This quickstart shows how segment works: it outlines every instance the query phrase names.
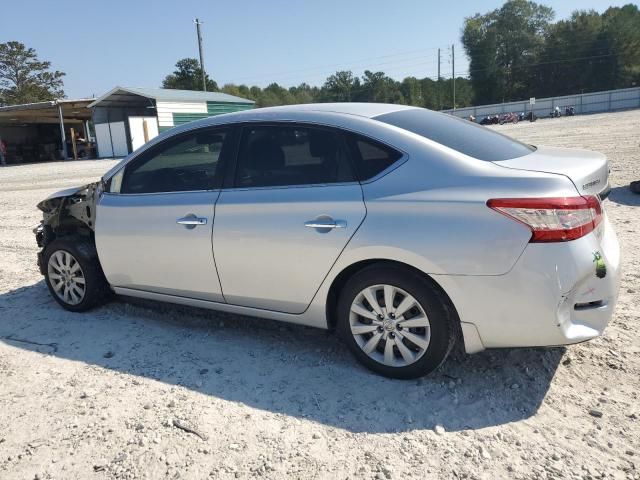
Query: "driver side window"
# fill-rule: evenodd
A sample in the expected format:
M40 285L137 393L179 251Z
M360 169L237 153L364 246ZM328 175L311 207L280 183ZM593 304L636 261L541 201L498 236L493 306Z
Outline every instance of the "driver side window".
M214 130L193 132L166 140L134 160L125 167L119 193L132 194L172 192L209 190L215 188L219 185L221 172L219 166L221 153L226 135L226 131Z

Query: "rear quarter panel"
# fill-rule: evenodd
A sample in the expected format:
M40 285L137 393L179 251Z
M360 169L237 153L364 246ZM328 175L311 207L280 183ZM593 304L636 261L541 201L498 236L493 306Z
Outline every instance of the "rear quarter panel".
M362 186L368 215L340 260L349 262L359 257L392 259L410 264L429 274L468 275L500 275L509 271L522 253L532 235L529 228L488 208L485 203L491 198L577 195L576 190L566 177L552 174L508 170L486 162L427 146L409 154L408 161L382 178Z

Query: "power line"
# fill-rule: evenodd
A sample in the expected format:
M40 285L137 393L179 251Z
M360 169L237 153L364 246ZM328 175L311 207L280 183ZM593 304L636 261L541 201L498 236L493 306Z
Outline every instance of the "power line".
M443 81L448 81L454 78L464 77L468 77L472 71L470 70L460 71L456 72L452 69L451 73L441 73L440 78L436 75L427 76L417 75L408 75L404 78L415 78L420 81L427 80L431 80L435 82L439 79ZM573 61L583 60L586 58L592 58L594 57L585 57L585 58L565 59L552 62L545 62L545 64L562 63ZM432 62L419 62L408 66L411 67L420 67L421 65L434 63ZM365 91L367 87L361 86L350 91L354 92ZM532 67L540 64L532 64L530 65L524 65L520 67L522 68ZM389 70L385 72L382 72L388 77ZM485 69L475 69L473 72L484 70ZM401 69L406 67L397 67Z
M558 60L528 64L521 65L510 67L513 70L535 67L536 66L556 64L578 61L600 58L605 58L619 55L616 53L612 53L610 54L600 55L580 57L576 57ZM466 74L490 70L500 69L499 65L498 67L490 67L479 69L472 69L467 71Z
M251 76L237 77L235 81L246 80L258 80L276 78L283 78L290 77L294 74L302 73L312 71L327 71L327 69L333 69L343 67L354 67L354 63L359 64L373 60L395 57L400 57L413 54L422 53L418 58L422 58L425 52L435 51L439 48L435 47L434 48L420 49L373 57L365 58L333 64L319 66L309 67L281 72L267 74L263 74L258 77ZM393 60L389 62L376 63L375 65L383 65L389 63L396 63L400 61L411 60L415 58L415 54L412 58Z
M594 38L566 42L561 44L563 47L567 47L572 48L583 45L591 45L595 43L606 43L608 40L597 37L592 37ZM497 44L495 48L487 46L482 46L464 47L465 53L468 57L470 53L475 54L480 53L484 53L495 54L499 49ZM549 45L543 44L540 44L539 47L543 51ZM611 45L602 45L604 46L594 47L595 48L606 48ZM548 40L553 41L553 38Z
M308 67L269 74L263 74L257 77L250 76L238 77L234 80L234 84L252 84L260 83L264 80L275 82L285 82L289 79L298 77L300 73L313 73L313 77L329 76L341 68L346 68L350 70L363 68L374 69L384 66L397 65L393 69L385 68L388 72L402 68L432 65L437 62L421 62L413 63L413 61L423 57L424 53L441 49L437 47L432 47L388 54L351 61L312 67ZM607 41L597 37L566 43L563 45L570 48L582 45ZM465 49L465 53L476 53L481 52L496 53L496 49L485 47L473 47ZM386 62L364 63L373 60L391 58L395 59ZM419 57L413 56L405 58L397 58L422 52ZM607 45L594 48L598 50L607 49ZM530 64L517 67L526 68L534 64ZM449 56L447 63L452 64L451 58ZM474 72L484 70L474 68ZM446 46L448 51L450 46ZM535 65L543 64L540 62Z
M566 58L520 65L511 67L512 70L531 68L544 65L550 65L606 58L618 55L614 53L608 53L608 54ZM500 70L501 66L476 69L471 69L461 72L455 72L454 59L452 54L451 61L452 69L451 73L438 76L430 76L414 75L420 80L424 80L428 79L436 81L439 79L447 80L459 77L468 77L470 74L490 70ZM389 69L385 69L385 75L392 71L401 69L404 70L421 67L439 62L437 60L433 61L412 62L413 58L408 58L400 60L380 63L376 65L369 65L367 70L372 70L375 66L396 64L396 66ZM322 72L318 75L324 75Z
M521 65L512 67L512 69L523 69L537 66L567 63L575 61L579 61L617 56L617 53L613 53L609 54L579 57L575 57L562 59L557 59L552 61L542 62L537 62L537 63ZM467 76L472 73L489 70L502 70L501 66L490 67L479 69L472 69L456 72L452 71L452 74L442 75L441 79L451 79L455 74L455 77ZM422 77L427 78L434 80L437 80L438 76L433 76L431 77Z
M366 70L377 71L384 70L385 72L389 72L419 65L427 66L436 64L435 61L416 62L417 58L408 58L410 59L373 64L352 65L348 70L352 72L355 71ZM340 70L325 70L321 71L315 72L303 82L306 83L310 83L313 79L317 79L321 77L325 79L334 74ZM287 80L299 78L299 75L288 75L290 76L264 78L270 83L287 82ZM254 81L245 83L250 83L262 83L258 81ZM425 58L421 56L420 58Z

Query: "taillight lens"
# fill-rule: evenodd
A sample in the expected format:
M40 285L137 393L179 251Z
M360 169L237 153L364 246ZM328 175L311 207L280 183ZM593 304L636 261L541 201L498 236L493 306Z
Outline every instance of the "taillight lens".
M602 211L600 200L595 196L577 197L537 198L521 198L493 199L488 201L487 205L491 208L506 216L524 224L532 230L531 243L544 242L563 242L577 239L586 235L595 229L602 219Z

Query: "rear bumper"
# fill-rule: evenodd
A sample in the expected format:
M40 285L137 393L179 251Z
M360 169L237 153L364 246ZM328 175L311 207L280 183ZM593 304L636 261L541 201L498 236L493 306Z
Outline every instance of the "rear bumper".
M620 247L614 231L605 215L603 223L598 230L580 239L564 243L542 244L529 244L510 272L500 276L434 276L451 298L463 323L466 349L469 353L487 348L546 346L563 345L581 342L601 335L612 317L617 299L620 281Z

